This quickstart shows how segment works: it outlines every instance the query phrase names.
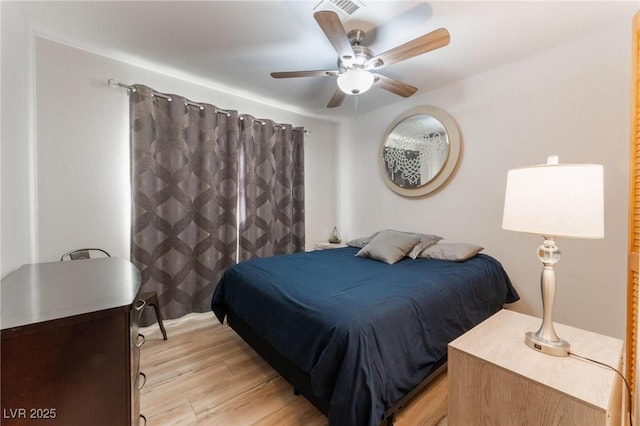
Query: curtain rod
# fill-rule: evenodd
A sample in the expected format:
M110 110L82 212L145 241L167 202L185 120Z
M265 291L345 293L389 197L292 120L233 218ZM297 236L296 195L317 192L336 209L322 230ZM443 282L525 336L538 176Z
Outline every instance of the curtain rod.
M127 89L128 92L135 92L137 91L134 86L128 85L118 82L114 79L109 79L107 83L109 87L118 88L118 87ZM159 97L165 99L170 102L174 99L171 96L163 93L157 92L152 90L151 95L153 97ZM206 106L186 99L184 104L187 106L193 106L199 108L200 110L204 110ZM228 111L215 107L215 112L218 113L224 114L229 117L232 114Z
M133 86L124 84L119 82L114 79L108 79L107 83L109 87L116 88L125 88L129 92L135 92L138 90ZM152 90L151 96L159 97L165 99L170 102L174 99L169 95L158 92ZM201 104L189 100L185 100L185 106L193 106L199 108L200 110L204 110L205 106ZM228 111L215 107L215 112L224 114L229 117L232 114ZM253 121L261 124L266 126L266 120L254 118ZM276 123L275 122L274 126L282 128L286 128L286 124ZM310 131L305 129L303 132L306 136L310 135ZM240 120L244 120L244 116L240 116Z
M264 126L265 125L267 124L267 120L263 119L256 118L252 118L253 122L256 122ZM278 123L274 123L274 127L278 127L284 129L288 126L286 124ZM304 135L310 135L309 131L305 129L306 130L303 130ZM239 119L241 120L245 120L244 116L240 116Z

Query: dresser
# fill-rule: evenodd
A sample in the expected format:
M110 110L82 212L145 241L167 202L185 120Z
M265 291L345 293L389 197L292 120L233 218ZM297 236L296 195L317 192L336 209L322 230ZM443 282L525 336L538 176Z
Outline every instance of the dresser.
M448 426L499 425L575 425L586 426L622 425L622 382L615 372L605 367L572 357L558 357L541 353L527 346L524 341L526 332L538 330L541 319L507 310L502 310L449 344L448 365L449 395L448 400ZM623 344L621 340L556 323L554 327L559 336L571 343L571 353L599 361L621 371Z
M3 279L0 285L0 325L1 329L0 356L0 423L7 426L40 424L55 425L91 425L95 426L138 425L140 417L139 408L139 389L144 383L144 375L139 372L139 348L145 338L138 334L138 321L145 303L136 299L140 285L140 273L130 262L117 258L101 258L25 265Z

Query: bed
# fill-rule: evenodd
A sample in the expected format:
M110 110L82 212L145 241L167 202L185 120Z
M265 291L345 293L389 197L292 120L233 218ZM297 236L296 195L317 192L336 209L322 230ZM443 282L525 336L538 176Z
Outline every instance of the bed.
M394 264L355 256L359 248L347 247L255 259L239 263L226 271L217 286L212 301L212 308L221 324L226 317L228 324L301 393L328 417L329 426L375 426L384 422L392 423L395 412L418 389L445 368L448 343L502 308L504 304L516 301L518 297L499 261L482 253L462 262L406 257Z

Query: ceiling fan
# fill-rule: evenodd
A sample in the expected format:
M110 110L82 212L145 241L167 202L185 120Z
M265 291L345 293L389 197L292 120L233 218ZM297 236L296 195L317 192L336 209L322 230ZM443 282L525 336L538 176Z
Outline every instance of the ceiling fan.
M444 27L431 32L375 56L370 49L361 45L366 33L357 29L346 32L337 14L332 11L319 11L313 14L315 19L338 54L338 70L291 71L270 73L273 78L287 78L325 76L338 76L337 82L338 88L327 105L328 108L339 107L347 95L357 95L365 92L374 85L403 97L409 97L417 91L415 87L374 72L380 69L398 62L411 58L447 45L451 39L449 33Z

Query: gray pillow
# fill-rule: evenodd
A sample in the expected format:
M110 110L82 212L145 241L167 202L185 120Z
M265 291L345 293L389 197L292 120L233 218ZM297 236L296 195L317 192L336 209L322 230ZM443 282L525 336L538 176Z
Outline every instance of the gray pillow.
M351 247L362 248L368 244L379 232L378 232L366 237L362 237L350 240L346 244Z
M408 255L408 256L415 260L423 250L438 242L442 237L436 235L419 233L398 231L390 229L385 230L390 231L398 232L418 237L420 240ZM366 237L362 237L350 240L346 244L351 247L362 248L368 244L380 231Z
M438 242L438 243L429 247L422 251L418 257L452 261L464 261L474 256L484 249L483 247L467 243L446 243Z
M371 241L362 248L355 256L370 258L384 262L389 264L393 264L405 257L420 240L418 237L402 232L390 230L385 230L378 233L373 237Z
M436 244L438 241L442 240L442 237L435 235L430 234L414 233L407 233L415 236L419 237L419 241L407 255L407 256L415 259L426 249Z

